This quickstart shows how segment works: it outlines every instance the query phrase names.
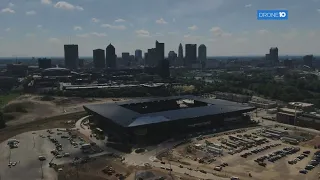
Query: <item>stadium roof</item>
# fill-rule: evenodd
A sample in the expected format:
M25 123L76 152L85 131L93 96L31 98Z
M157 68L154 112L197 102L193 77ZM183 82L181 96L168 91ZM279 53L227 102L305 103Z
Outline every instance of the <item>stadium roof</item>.
M85 105L84 107L85 109L103 117L111 120L120 125L124 127L132 127L164 122L182 119L187 119L205 116L230 113L235 112L242 113L254 110L256 108L243 104L224 100L216 99L205 99L200 97L192 96L174 96L172 97L153 98L145 99L136 99L128 101L111 103L97 104ZM208 106L192 107L188 108L184 108L173 110L165 111L142 114L126 108L121 105L132 104L161 101L172 100L176 100L183 100L188 99L203 102L208 104Z

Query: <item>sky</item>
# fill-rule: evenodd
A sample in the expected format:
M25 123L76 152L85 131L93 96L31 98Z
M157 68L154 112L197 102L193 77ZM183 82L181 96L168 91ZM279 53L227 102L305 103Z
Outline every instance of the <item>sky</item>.
M267 53L270 47L279 47L279 55L290 55L319 54L320 46L320 0L67 0L63 1L55 0L0 0L0 57L28 56L33 57L60 57L64 55L63 44L79 44L79 56L92 56L92 50L98 48L105 49L108 44L114 44L118 56L123 52L133 53L137 48L144 51L155 46L155 41L165 42L165 54L172 50L177 52L179 43L185 43L206 44L208 56L253 55L263 55ZM288 15L289 19L285 21L259 21L256 17L257 10L268 10L270 9L285 9L289 11Z

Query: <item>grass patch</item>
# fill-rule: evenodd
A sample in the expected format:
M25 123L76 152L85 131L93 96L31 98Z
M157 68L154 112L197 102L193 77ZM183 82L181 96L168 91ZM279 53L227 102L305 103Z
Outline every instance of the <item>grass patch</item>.
M18 93L10 93L5 95L0 95L0 108L1 108L6 105L6 104L12 100L13 100L21 95Z

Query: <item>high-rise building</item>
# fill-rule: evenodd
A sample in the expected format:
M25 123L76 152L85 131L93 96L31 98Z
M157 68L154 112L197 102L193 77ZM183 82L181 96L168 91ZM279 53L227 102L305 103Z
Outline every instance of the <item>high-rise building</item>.
M77 69L79 65L79 58L78 45L72 44L68 44L70 45L64 45L64 52L65 64L66 68L73 69Z
M83 68L84 66L84 59L79 59L79 68Z
M168 54L168 59L170 63L171 64L175 64L177 60L177 55L174 51L170 51Z
M144 54L144 60L143 65L148 65L146 64L147 62L148 56L148 52L147 52L145 53Z
M207 59L207 49L205 45L203 44L201 44L198 49L198 59L199 63L202 63L206 61Z
M163 43L159 43L157 40L156 42L156 53L157 63L161 62L160 61L165 59L165 44Z
M129 66L131 62L130 55L130 53L128 52L123 52L122 55L122 61L124 65Z
M184 62L183 51L183 47L181 43L179 44L178 53L178 63L176 64L180 65L184 65L185 63Z
M139 62L141 62L142 58L142 50L138 49L136 50L135 51L135 60Z
M106 67L105 51L102 49L97 49L93 50L93 62L94 68L101 69Z
M38 67L41 69L45 69L53 67L52 66L52 64L50 63L52 63L51 59L43 58L39 58L38 61Z
M277 47L273 47L269 49L271 50L269 52L270 56L270 59L272 64L275 64L279 63L278 50L278 48Z
M159 74L162 78L166 78L170 77L170 64L168 59L164 59L160 61L158 65Z
M117 57L115 51L115 47L111 44L109 44L106 49L106 61L107 67L112 68L116 68L116 61Z
M150 66L152 67L157 66L158 62L157 59L157 55L156 48L150 48L152 49L148 49L148 55L146 61L146 65Z
M307 55L303 57L303 61L304 65L311 67L313 67L313 55Z
M190 67L193 65L191 64L196 64L197 62L197 45L195 44L186 44L185 47L185 66Z

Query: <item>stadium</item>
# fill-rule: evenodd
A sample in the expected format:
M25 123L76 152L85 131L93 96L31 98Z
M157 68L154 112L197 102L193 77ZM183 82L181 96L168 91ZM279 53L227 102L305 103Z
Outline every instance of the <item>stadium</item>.
M195 96L175 96L173 97L168 97L144 99L137 99L129 101L86 105L84 107L88 114L92 115L90 118L90 123L106 132L115 136L122 142L129 143L148 144L153 143L180 135L192 133L200 131L205 131L234 126L238 124L246 124L250 122L250 117L243 114L253 110L256 108L243 104L217 99L207 99Z

